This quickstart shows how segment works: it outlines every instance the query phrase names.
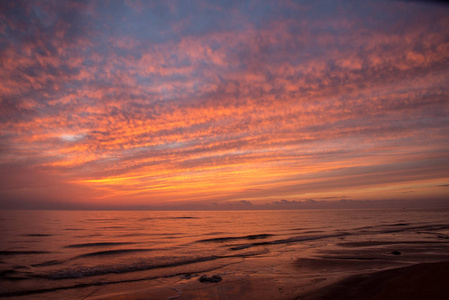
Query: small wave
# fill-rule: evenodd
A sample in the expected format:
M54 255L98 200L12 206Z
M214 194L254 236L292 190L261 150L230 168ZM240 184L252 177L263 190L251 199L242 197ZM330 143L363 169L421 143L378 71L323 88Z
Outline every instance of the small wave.
M266 248L262 251L256 251L232 255L218 256L190 257L192 258L178 257L167 258L161 257L148 262L142 261L130 264L125 264L107 265L92 267L81 267L65 269L46 274L34 275L38 277L57 280L58 279L70 279L102 275L114 273L115 274L125 273L163 268L174 267L221 259L241 257L249 257L267 253Z
M430 231L444 230L449 229L449 224L434 224L436 225L432 225L412 226L408 226L410 227L405 226L398 228L391 229L393 228L391 228L379 231L381 233L396 233L406 231L408 230L413 231L421 230Z
M119 250L113 250L94 252L88 253L77 256L78 257L90 257L95 256L114 255L123 254L127 253L140 252L144 252L153 251L153 249L121 249Z
M231 250L237 250L246 249L251 247L262 246L271 245L282 244L286 244L298 242L309 241L329 238L338 237L349 235L349 233L345 232L342 233L329 235L323 235L301 236L293 237L286 239L282 239L270 241L266 241L247 244L236 245L228 249Z
M131 237L144 236L148 236L155 237L153 236L162 237L176 237L181 236L184 234L182 233L159 233L161 234L155 233L127 233L129 234L125 234L115 235L118 237Z
M80 235L74 237L79 238L87 238L94 237L103 236L102 234L98 233L93 233L95 234Z
M43 267L57 265L63 263L63 261L53 260L49 261L47 261L42 263L34 264L30 265L33 267Z
M195 241L198 242L223 242L235 240L247 240L264 239L275 235L269 234L260 234L258 235L251 235L236 237L224 237L218 238L206 239Z
M393 223L395 224L391 224L379 225L382 227L399 226L407 226L411 224L408 223Z
M105 247L112 246L123 245L136 244L132 242L99 242L97 243L90 243L78 244L74 244L66 246L63 247L66 248L77 248L96 247Z
M119 221L122 219L116 218L88 218L90 219L86 219L86 221L96 221L100 222L109 221Z
M10 275L11 274L15 274L18 272L12 269L9 269L7 270L0 271L0 277L6 277Z
M18 272L12 269L8 269L10 270L1 271L0 274L0 278L3 280L7 280L12 281L29 279L29 277L25 276L27 275L21 272Z
M304 236L292 237L287 239L275 240L276 241L263 242L257 243L257 245L276 244L282 244L289 243L306 241L323 239L337 237L345 236L350 235L350 234L346 232L342 232L342 233L326 235L320 235Z
M127 228L124 226L105 226L100 228L107 229L118 229Z
M112 284L119 284L135 282L146 281L152 279L175 277L176 276L191 274L190 272L180 271L182 272L175 272L170 274L159 276L153 276L149 277L147 276L140 278L134 278L123 280L119 280L107 281L103 280L86 283L79 283L71 285L66 286L62 286L51 288L43 288L31 290L22 289L22 290L7 292L0 292L0 297L9 297L31 295L39 294L57 291L74 289L85 288L96 286L102 286ZM267 252L260 252L254 253L256 252L251 253L221 257L215 257L211 259L203 259L196 260L193 262L202 262L219 258L224 258L243 257L262 254ZM66 279L83 277L84 276L69 277L65 278L59 277L53 277L50 275L64 274L65 273L60 271L51 274L43 275L35 275L31 277L37 278L60 279ZM200 273L208 271L214 270L218 267L216 266L196 271L196 273ZM185 264L183 263L175 265L165 265L169 267ZM111 272L114 273L123 273L119 267L118 269L119 272ZM94 274L91 276L97 275L106 274L100 271L101 274ZM67 269L70 271L76 271L71 269ZM72 274L80 275L76 272ZM140 271L138 270L130 270L133 271Z
M24 234L20 236L36 237L42 237L53 236L50 234Z
M37 277L42 277L50 279L69 279L86 277L116 273L114 274L142 271L160 268L174 267L184 265L196 263L213 260L221 258L217 256L210 256L208 257L203 257L188 259L183 259L162 263L140 262L129 264L108 265L104 266L90 267L82 267L60 270L56 272L44 275L40 275Z
M371 247L376 246L391 245L408 244L412 245L414 244L419 245L432 244L436 244L440 245L445 244L449 244L444 242L438 241L375 241L369 240L371 241L350 242L345 242L336 244L344 247Z
M198 217L185 216L181 217L150 217L138 219L141 221L154 220L175 220L192 219L201 219Z
M253 244L244 244L246 245L241 245L233 247L228 248L231 250L241 250L249 248L255 245Z
M411 224L408 223L398 223L394 224L389 225L391 226L407 226Z
M0 251L0 255L25 255L42 254L47 254L52 252L44 251Z

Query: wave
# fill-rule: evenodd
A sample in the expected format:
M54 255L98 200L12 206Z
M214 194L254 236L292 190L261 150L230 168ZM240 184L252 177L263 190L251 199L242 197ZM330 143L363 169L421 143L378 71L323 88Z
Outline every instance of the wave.
M431 231L444 230L449 229L449 224L433 224L431 225L411 226L400 226L400 228L391 228L383 230L380 230L379 233L396 233L410 230L411 231L416 231L420 230ZM391 226L394 227L396 226Z
M34 264L30 265L33 267L43 267L56 265L64 263L64 261L52 260L51 261L47 261L42 263Z
M408 226L411 224L407 223L393 223L395 224L390 224L380 225L383 226Z
M240 250L258 246L262 246L280 244L287 244L291 243L315 240L338 237L346 236L351 235L357 235L364 234L363 230L359 231L355 229L352 233L344 231L333 234L321 235L317 235L299 236L276 240L236 245L228 249L231 250ZM372 233L395 233L410 230L417 231L421 230L432 231L444 230L449 229L449 224L439 224L416 226L408 226L411 224L403 223L393 223L395 224L383 225L371 228L375 228L388 226L391 228L377 231L373 231ZM229 238L219 238L215 239L201 240L201 242L209 242L213 241L218 242L232 240L244 239L244 237L238 238L233 237ZM442 239L449 239L449 236L437 232L438 237ZM358 230L363 229L361 228L357 228Z
M100 266L94 267L89 267L73 268L61 270L53 273L37 276L55 280L60 279L69 279L87 277L109 274L116 274L125 273L155 269L159 268L163 268L172 267L201 262L213 260L219 258L215 256L211 256L209 257L204 257L195 259L172 262L163 263L157 264L147 263L141 262L130 264Z
M152 249L118 249L120 250L115 250L101 251L88 253L77 256L76 255L77 258L84 257L102 256L109 255L114 255L132 253L142 252L155 251Z
M449 229L449 224L442 224L420 225L418 226L407 223L393 223L391 224L385 224L373 226L369 226L354 228L353 231L358 232L356 231L365 232L371 232L370 229L374 233L378 232L379 233L383 233L400 232L408 230L427 230L431 231Z
M125 226L105 226L100 228L107 229L122 229L127 227Z
M200 243L207 242L223 242L235 240L247 240L264 239L275 235L271 234L259 234L257 235L251 235L235 237L226 237L216 238L206 239L195 241L198 242L202 242Z
M79 244L75 244L64 246L64 248L77 248L96 247L102 247L113 246L122 245L137 244L133 242L99 242L97 243L89 243Z
M88 218L90 219L86 219L86 221L93 221L98 222L96 221L100 222L109 221L107 222L112 221L118 221L122 220L119 218Z
M15 281L20 280L24 280L29 279L28 277L23 275L23 273L17 271L12 269L8 269L10 270L5 270L0 272L0 277L2 280Z
M161 234L155 233L127 233L129 234L125 234L115 235L118 237L129 237L146 236L154 236L167 237L176 236L176 237L184 235L181 233L159 233Z
M443 244L449 244L448 242L436 241L375 241L369 240L371 241L350 242L345 242L336 244L344 247L355 247L353 248L362 247L382 246L385 245L397 245L401 244L406 245L411 245L436 244L440 245Z
M354 230L353 232L342 231L334 234L320 235L316 235L298 236L292 237L285 239L281 239L269 241L264 241L253 243L234 245L228 249L233 251L245 249L258 246L274 245L279 244L286 244L299 242L316 240L330 238L339 237L351 235L363 235L365 231ZM417 231L421 230L432 231L444 230L449 229L449 224L437 224L417 226L410 226L406 223L395 223L387 225L375 226L371 227L376 228L388 226L390 228L371 232L372 233L394 233L401 232L409 230ZM220 242L234 240L245 239L245 237L229 237L225 238L210 239L198 241L201 242ZM446 235L440 233L436 233L439 237L444 239L449 238L449 236L444 236ZM361 228L357 228L358 230L363 229Z
M251 247L281 244L287 244L291 243L307 241L323 239L351 235L350 233L346 232L339 232L341 233L322 235L318 235L296 236L285 239L281 239L268 241L264 241L246 244L235 245L228 250L239 250L246 249ZM271 234L263 234L259 235L253 235L238 237L228 237L200 240L196 242L223 242L235 240L241 240L248 239L246 240L259 239L264 239L268 237L275 236Z
M240 258L254 256L267 253L267 249L250 252L231 255L222 255L224 256L215 255L199 257L173 257L169 258L165 257L156 258L152 258L152 261L141 261L129 264L124 264L106 265L91 267L87 267L69 268L46 274L33 275L36 277L51 279L55 280L60 279L70 279L95 276L100 275L111 274L130 273L128 272L145 271L155 269L182 266L203 262L229 258Z
M80 235L74 237L76 238L85 238L96 237L103 236L103 234L99 233L95 233L93 234Z
M150 217L138 219L141 221L154 220L175 220L192 219L201 219L198 217L186 216L182 216L180 217Z
M235 246L229 248L229 250L237 250L246 249L251 247L262 246L271 245L282 244L286 244L299 242L316 240L336 237L340 237L350 235L349 233L345 232L342 233L326 235L321 235L303 236L291 237L291 238L268 241L253 243L248 244L234 245Z
M0 255L5 255L3 256L10 255L25 255L42 254L46 254L51 253L53 252L43 251L0 251Z
M50 234L24 234L20 236L36 237L42 237L53 236Z
M155 276L147 276L139 278L106 281L103 279L97 281L86 283L80 283L69 285L50 288L45 288L28 290L24 289L16 291L6 292L0 293L0 297L6 297L23 296L36 294L40 294L57 291L92 287L95 286L99 286L151 280L162 278L168 278L183 275L191 275L192 273L185 270L180 270L171 274ZM105 272L98 267L96 273L92 268L91 272L84 272L84 276L77 276L82 275L83 271L79 269L77 270L69 269L50 274L33 276L38 278L57 279L72 279L87 276L103 275L109 273L124 273L128 272L149 270L158 267L157 265L147 265L150 267L145 269L143 265L137 268L122 265L120 266L109 266L109 269L113 272ZM196 259L182 261L177 263L160 264L159 267L163 268L180 266L193 263L197 263L219 259L253 256L267 253L264 251L258 251L260 252L255 252L236 255L222 256L216 256L204 257ZM195 270L195 274L214 270L218 267L216 266L199 270ZM69 276L72 271L74 276Z

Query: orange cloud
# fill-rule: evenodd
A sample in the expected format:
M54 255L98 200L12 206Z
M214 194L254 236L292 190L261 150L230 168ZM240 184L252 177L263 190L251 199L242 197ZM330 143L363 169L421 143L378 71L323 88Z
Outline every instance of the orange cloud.
M288 2L264 3L251 10L236 3L229 7L216 3L191 3L181 10L174 4L116 3L107 8L98 4L21 2L5 4L1 14L0 135L1 196L9 204L17 197L30 202L34 188L41 198L55 199L52 203L104 204L119 205L122 201L134 205L193 202L253 201L263 203L287 197L296 200L337 195L355 199L388 198L393 190L395 197L403 198L411 184L419 187L419 195L447 197L447 190L441 189L434 193L431 188L449 178L448 143L449 50L447 8L428 4L388 4L358 3L344 9L326 10L317 4L303 5ZM55 186L46 192L42 185ZM21 180L23 171L27 173L25 182ZM163 19L154 11L163 11Z

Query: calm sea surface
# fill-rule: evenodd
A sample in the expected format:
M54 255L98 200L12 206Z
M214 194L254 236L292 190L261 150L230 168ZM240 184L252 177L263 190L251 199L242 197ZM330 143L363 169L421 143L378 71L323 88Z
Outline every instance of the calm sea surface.
M168 278L175 278L208 271L220 272L223 267L244 264L245 260L256 257L274 259L288 253L294 253L295 257L308 257L313 253L334 247L340 243L357 243L380 241L384 243L397 241L408 242L419 241L423 245L449 241L449 209L432 210L343 210L277 211L169 212L79 211L0 211L0 297L5 297L58 299L63 291L68 295L81 295L76 293L94 287L132 282L150 282ZM437 255L440 248L428 248ZM254 267L248 267L248 272L255 272Z

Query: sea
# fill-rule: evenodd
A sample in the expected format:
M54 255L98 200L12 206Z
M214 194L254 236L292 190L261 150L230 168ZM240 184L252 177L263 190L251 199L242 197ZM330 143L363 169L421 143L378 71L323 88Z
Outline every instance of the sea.
M6 210L0 211L0 297L15 299L85 299L107 297L108 293L127 292L131 290L174 285L181 281L195 281L203 274L220 274L224 278L235 275L244 276L257 273L260 266L272 265L271 270L280 261L294 264L296 259L327 258L340 258L358 260L398 260L403 263L418 263L424 261L449 260L449 209L436 209L323 210L258 211L104 211ZM177 284L177 293L183 293Z

